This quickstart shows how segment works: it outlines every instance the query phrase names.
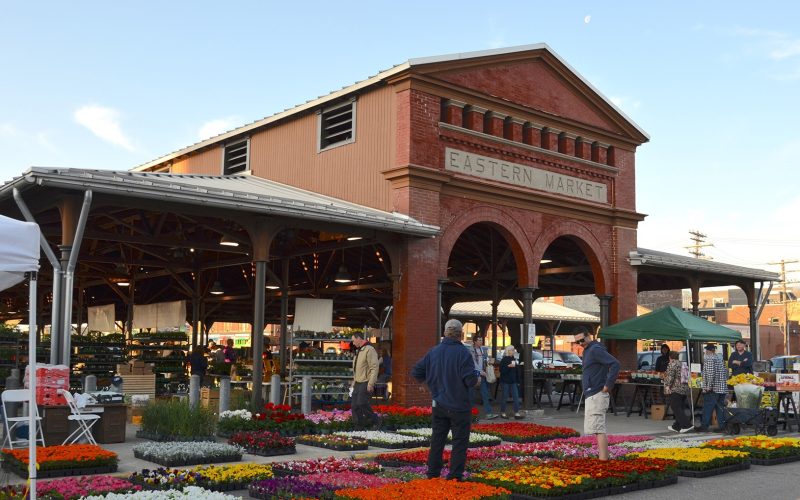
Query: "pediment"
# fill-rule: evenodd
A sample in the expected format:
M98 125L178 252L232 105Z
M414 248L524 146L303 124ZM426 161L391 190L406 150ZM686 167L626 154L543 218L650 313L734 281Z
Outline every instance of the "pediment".
M615 135L624 136L638 143L648 141L647 135L638 126L622 114L578 74L547 49L538 49L533 51L477 57L473 59L455 59L413 66L412 71L463 89L503 100L545 114L601 129Z

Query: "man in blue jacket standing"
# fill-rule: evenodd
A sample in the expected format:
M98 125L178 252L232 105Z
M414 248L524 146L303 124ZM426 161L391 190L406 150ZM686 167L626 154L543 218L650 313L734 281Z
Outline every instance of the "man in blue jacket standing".
M463 480L471 423L471 408L470 393L479 382L479 373L475 368L469 350L462 343L463 328L461 322L453 319L446 322L444 329L444 337L441 343L429 351L413 368L412 375L417 381L427 383L433 398L431 444L427 464L427 478L440 478L442 466L442 456L448 434L452 430L452 446L448 479Z
M575 335L575 342L584 347L583 356L583 372L582 376L583 394L585 404L584 435L594 434L597 440L599 460L609 460L606 424L606 413L609 407L610 393L620 369L620 362L611 355L601 343L591 339L588 332L585 328L581 328Z

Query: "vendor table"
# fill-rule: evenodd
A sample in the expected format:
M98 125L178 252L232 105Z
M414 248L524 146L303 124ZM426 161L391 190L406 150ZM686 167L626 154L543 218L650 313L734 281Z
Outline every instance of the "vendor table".
M567 395L570 408L575 408L580 403L582 392L582 384L580 379L564 379L563 381L562 390L559 399L558 405L556 409L559 411L564 403L564 396Z
M779 399L778 407L780 412L783 417L783 429L792 432L792 426L795 424L800 432L800 416L798 413L794 400L792 391L778 391ZM791 417L790 414L790 409L791 411Z
M629 417L633 411L638 411L639 415L648 418L650 406L653 402L656 390L660 396L664 384L631 382L625 382L617 385L630 385L634 386L634 391L632 396L628 403L626 410L626 416ZM638 406L635 410L634 407L638 402Z
M92 428L93 436L98 443L119 443L125 441L127 417L127 404L119 403L115 404L103 404L88 406L81 410L85 413L97 413L101 418ZM42 426L45 442L48 446L53 445L61 445L71 432L71 422L67 419L71 412L68 406L40 406L42 421Z

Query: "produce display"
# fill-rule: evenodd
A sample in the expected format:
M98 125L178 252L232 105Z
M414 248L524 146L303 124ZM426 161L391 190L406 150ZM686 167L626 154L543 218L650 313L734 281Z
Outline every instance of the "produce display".
M764 379L758 376L753 374L745 373L746 374L741 374L731 377L727 380L727 385L731 386L735 386L740 384L744 384L763 385L765 381Z

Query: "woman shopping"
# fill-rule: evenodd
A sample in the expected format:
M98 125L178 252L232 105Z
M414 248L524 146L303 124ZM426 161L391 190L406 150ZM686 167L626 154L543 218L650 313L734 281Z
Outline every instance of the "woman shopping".
M679 361L679 353L676 351L669 351L669 363L665 372L664 379L664 393L668 396L670 407L675 418L675 422L667 428L675 432L685 433L690 431L694 428L691 419L686 413L687 399L690 390L688 385L689 371L685 363Z
M518 374L517 363L514 356L516 351L514 347L510 345L505 350L504 355L500 362L500 377L499 381L502 387L501 414L502 418L508 418L506 411L506 402L510 391L512 396L516 420L524 418L520 413L520 403L518 387Z

